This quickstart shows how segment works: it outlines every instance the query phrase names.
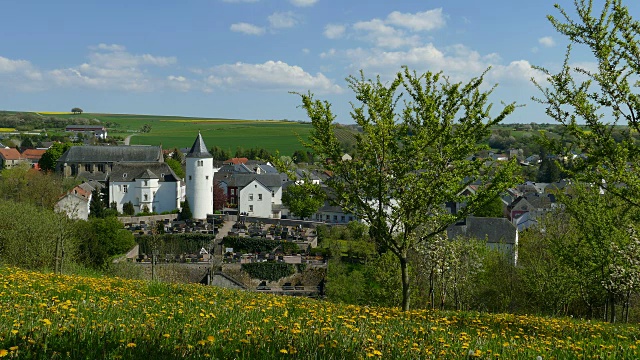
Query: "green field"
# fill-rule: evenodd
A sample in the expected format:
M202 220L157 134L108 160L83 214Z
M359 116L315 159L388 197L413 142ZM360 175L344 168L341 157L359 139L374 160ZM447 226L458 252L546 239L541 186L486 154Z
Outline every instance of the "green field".
M95 278L47 274L0 266L0 280L4 288L0 292L0 357L23 359L295 359L561 359L587 358L608 359L637 359L640 333L636 325L612 325L599 322L521 315L419 310L402 312L395 308L349 306L297 297L280 296L190 284L175 285L106 277Z
M177 147L182 148L191 147L199 130L202 134L205 142L209 148L216 146L228 150L233 154L239 146L246 149L253 148L263 148L273 153L277 150L283 155L291 155L295 150L302 149L299 138L307 139L311 128L310 123L303 123L284 121L259 120L213 119L167 116L115 114L85 113L77 115L41 112L42 116L49 116L69 118L78 117L93 119L98 119L107 126L110 135L124 136L133 135L130 144L135 145L161 145L166 149ZM144 124L151 124L151 130L148 134L138 132Z

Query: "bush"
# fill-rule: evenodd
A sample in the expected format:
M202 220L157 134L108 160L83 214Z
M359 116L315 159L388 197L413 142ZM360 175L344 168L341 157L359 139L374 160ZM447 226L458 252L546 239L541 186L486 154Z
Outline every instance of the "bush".
M242 238L234 236L228 236L223 238L223 245L233 248L235 252L258 253L273 252L276 248L280 247L283 253L287 254L298 253L299 249L298 245L292 242L289 242L277 240L273 240L262 238Z
M242 264L242 269L249 274L252 278L256 278L262 280L272 281L276 281L282 278L295 274L296 270L293 264L269 262L263 262L261 263L252 263Z

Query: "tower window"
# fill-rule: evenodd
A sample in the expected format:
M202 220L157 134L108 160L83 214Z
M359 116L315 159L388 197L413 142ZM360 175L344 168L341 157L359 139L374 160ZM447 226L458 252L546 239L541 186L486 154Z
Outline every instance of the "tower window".
M123 185L122 191L125 193L129 192L128 191L128 185L124 184L126 185Z

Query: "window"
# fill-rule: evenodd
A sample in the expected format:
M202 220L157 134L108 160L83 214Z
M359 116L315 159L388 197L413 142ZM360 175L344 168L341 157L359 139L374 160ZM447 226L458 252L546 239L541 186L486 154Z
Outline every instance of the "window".
M192 180L192 176L190 175L189 174L188 180Z
M253 212L253 205L249 205L249 212Z
M148 186L148 180L144 180L144 186Z
M148 201L148 194L144 194L143 197L144 201Z
M231 189L231 194L232 196L235 195L235 189Z
M84 169L85 167L85 171L91 171L91 164L85 164Z
M258 201L262 201L262 194L258 194Z
M328 221L330 219L330 215L326 215L326 220Z
M128 192L128 185L124 184L126 185L123 185L122 190L125 194L126 193Z
M206 180L210 179L209 178L208 174L206 177L205 175Z
M98 171L103 172L105 172L105 168L104 164L98 164L97 167Z
M333 215L333 221L336 222L337 222L337 215Z
M127 178L127 173L123 173L123 178Z
M198 160L197 162L197 166L203 166L203 162L204 164L203 160Z
M253 201L253 194L251 194L253 193L249 194L249 201Z
M343 214L341 217L341 222L345 222L345 217Z

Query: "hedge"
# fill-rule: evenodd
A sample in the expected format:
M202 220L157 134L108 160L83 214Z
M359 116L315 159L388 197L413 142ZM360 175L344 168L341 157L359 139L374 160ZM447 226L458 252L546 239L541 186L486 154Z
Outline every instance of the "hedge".
M189 233L180 233L178 234L165 234L157 235L158 245L158 249L161 254L168 254L198 253L203 246L207 251L215 239L215 234ZM151 246L154 238L150 235L144 235L136 238L141 254L151 254Z
M222 242L224 246L233 248L235 252L256 253L265 253L275 251L273 250L280 246L284 254L299 253L299 248L297 244L290 242L260 238L243 238L235 236L228 236L223 238Z
M256 278L261 280L276 281L282 278L295 274L296 270L293 264L274 262L261 262L257 263L250 263L242 264L242 269L249 274L251 278Z

